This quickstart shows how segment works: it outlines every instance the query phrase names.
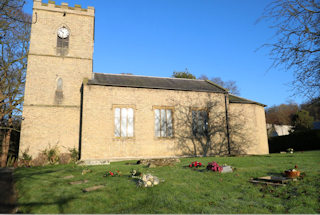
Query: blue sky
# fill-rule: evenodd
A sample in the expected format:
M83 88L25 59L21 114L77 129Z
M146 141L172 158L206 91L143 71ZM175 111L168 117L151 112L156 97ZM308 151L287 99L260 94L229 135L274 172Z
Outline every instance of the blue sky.
M174 71L182 71L186 68L197 77L203 74L209 77L220 77L225 81L231 80L236 81L242 97L257 101L270 106L284 103L290 100L300 103L305 99L298 97L291 97L292 93L288 84L292 80L293 75L280 69L272 69L268 70L272 62L269 57L267 48L256 51L262 44L272 42L273 30L268 27L271 23L261 22L255 24L256 20L261 16L265 7L272 0L144 0L57 0L56 3L67 2L72 6L79 3L83 7L94 6L96 10L94 59L93 71L101 73L131 73L138 75L170 77ZM32 13L32 0L26 0L25 12Z

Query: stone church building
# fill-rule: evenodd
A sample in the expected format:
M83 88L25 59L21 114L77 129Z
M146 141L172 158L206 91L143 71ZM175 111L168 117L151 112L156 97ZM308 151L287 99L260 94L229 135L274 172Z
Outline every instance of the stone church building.
M166 157L222 154L229 153L258 154L268 154L268 148L264 105L257 102L252 101L229 94L227 90L209 81L114 74L93 73L93 56L95 11L92 6L85 9L78 5L70 7L65 2L58 6L52 1L43 4L40 0L34 0L33 16L25 91L25 98L23 110L23 118L20 145L20 153L26 151L35 158L45 149L56 146L61 153L73 148L78 149L81 160L113 160Z

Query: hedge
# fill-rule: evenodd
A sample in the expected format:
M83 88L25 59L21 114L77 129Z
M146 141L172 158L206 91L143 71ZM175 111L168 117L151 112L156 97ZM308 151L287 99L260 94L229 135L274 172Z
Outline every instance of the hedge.
M296 132L294 133L289 135L283 136L272 137L268 139L269 147L269 152L272 153L277 153L281 151L285 151L289 148L293 148L296 151L320 150L320 130L308 130L310 131Z

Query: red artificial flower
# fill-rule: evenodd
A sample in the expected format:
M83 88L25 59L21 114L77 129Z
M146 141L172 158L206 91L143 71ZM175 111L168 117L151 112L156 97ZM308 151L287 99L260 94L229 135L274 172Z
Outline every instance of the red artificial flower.
M110 171L110 175L113 176L115 174L111 172Z
M190 164L189 167L192 167L192 164Z

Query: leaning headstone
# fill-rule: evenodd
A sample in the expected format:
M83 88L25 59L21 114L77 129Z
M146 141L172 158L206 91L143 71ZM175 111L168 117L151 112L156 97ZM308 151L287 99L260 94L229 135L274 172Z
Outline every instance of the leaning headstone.
M231 166L223 166L223 168L221 172L222 173L228 173L233 172L233 170Z
M159 166L170 166L175 165L175 164L180 162L181 161L177 158L162 158L158 159L143 159L138 161L137 164L147 165L147 166L151 168Z
M89 192L94 191L100 189L104 187L104 185L100 185L91 187L87 188L81 190L84 192Z
M83 180L79 181L69 182L69 184L74 185L86 183L89 181L87 180Z
M83 160L76 162L77 164L81 166L92 165L109 165L110 163L110 161L109 160L101 159L95 159L93 160Z
M63 177L63 179L70 179L74 177L73 175L71 175Z
M71 162L72 158L70 153L62 153L61 155L60 153L59 160L59 164L69 164Z
M88 173L91 173L93 171L90 169L86 169L82 170L82 175L84 175Z

